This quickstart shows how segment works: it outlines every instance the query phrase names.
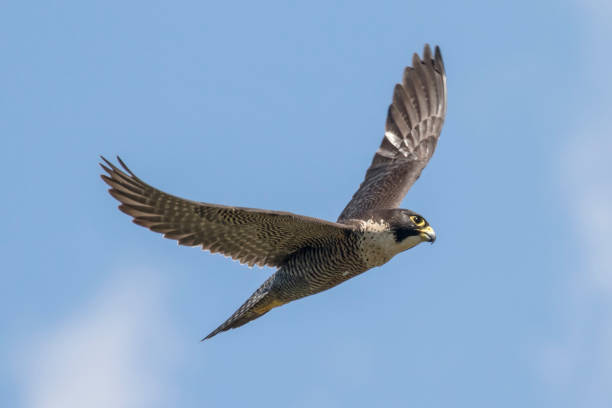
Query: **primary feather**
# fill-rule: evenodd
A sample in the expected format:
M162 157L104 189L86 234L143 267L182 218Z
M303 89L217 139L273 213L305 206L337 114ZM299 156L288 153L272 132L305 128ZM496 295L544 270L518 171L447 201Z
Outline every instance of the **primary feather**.
M446 78L443 61L439 48L435 47L435 55L432 56L430 47L426 44L422 61L416 53L413 57L413 66L405 68L402 83L395 86L392 103L389 107L383 140L377 151L361 185L339 217L338 221L363 217L369 210L385 208L397 208L412 185L418 178L433 154L442 128L446 111Z

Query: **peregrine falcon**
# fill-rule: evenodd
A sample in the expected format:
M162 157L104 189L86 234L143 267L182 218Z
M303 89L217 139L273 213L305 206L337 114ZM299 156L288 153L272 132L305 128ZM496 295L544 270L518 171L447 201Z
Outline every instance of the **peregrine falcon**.
M435 242L435 232L423 216L412 211L398 208L406 193L419 176L434 153L446 113L446 78L442 57L438 46L433 56L429 45L425 45L422 60L417 54L413 54L412 65L404 69L402 83L395 86L391 105L388 110L384 136L361 185L335 222L285 212L228 206L186 200L163 192L142 181L117 157L122 169L102 157L101 166L106 173L100 177L110 186L109 193L121 203L119 209L133 218L133 222L187 246L198 246L213 253L220 253L248 265L270 266L278 269L227 320L203 339L208 339L221 332L241 326L284 304L331 288L370 269L384 264L397 254L424 242Z

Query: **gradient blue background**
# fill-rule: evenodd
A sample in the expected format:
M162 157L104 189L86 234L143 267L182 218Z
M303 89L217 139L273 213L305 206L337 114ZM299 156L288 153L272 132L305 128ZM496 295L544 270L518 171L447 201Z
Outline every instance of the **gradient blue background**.
M3 234L0 312L0 392L3 407L196 407L369 407L373 406L458 407L609 407L612 402L612 174L610 49L612 5L596 1L435 2L228 2L11 2L0 12L0 111ZM285 306L248 325L201 344L197 341L228 317L273 270L247 268L217 255L182 247L133 224L120 212L99 177L98 155L120 155L142 179L172 194L207 202L283 210L334 220L356 189L382 137L387 106L403 69L426 42L441 45L448 77L448 115L436 153L403 205L425 215L438 232L438 241L401 254L388 263L327 292Z

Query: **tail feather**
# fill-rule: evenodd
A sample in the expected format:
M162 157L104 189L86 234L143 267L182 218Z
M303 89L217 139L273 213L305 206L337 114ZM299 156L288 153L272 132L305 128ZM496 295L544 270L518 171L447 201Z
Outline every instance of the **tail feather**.
M269 279L255 292L249 297L245 303L236 310L225 322L201 340L202 341L209 339L221 332L231 329L239 327L263 315L273 308L286 303L276 298L273 292L269 290Z

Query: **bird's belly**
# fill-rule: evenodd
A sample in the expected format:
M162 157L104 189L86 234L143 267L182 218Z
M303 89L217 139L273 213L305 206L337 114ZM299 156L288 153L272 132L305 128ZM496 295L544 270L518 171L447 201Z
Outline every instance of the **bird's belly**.
M319 258L317 262L293 262L284 266L276 273L275 286L281 292L283 298L292 300L318 293L336 286L341 283L370 269L359 256L356 256L345 259L334 258L327 260Z

